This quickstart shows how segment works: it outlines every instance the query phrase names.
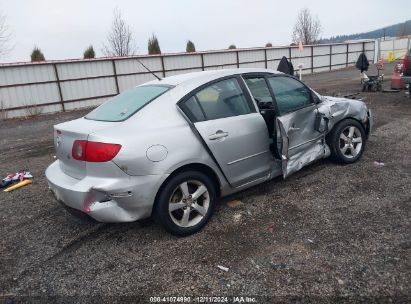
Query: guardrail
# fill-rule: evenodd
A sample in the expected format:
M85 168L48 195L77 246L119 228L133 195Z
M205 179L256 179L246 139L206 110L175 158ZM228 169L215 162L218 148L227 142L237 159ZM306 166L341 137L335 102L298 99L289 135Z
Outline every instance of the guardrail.
M276 69L282 57L286 56L293 64L296 69L299 64L303 64L303 74L325 71L342 68L354 65L360 53L365 52L369 60L373 60L375 47L374 40L358 42L305 46L302 54L296 46L242 49L143 56L134 56L115 58L103 58L87 60L73 60L7 64L0 64L0 117L9 118L42 113L47 113L95 106L129 88L148 81L155 77L146 71L136 59L138 59L158 76L163 77L188 72L230 68L253 67Z

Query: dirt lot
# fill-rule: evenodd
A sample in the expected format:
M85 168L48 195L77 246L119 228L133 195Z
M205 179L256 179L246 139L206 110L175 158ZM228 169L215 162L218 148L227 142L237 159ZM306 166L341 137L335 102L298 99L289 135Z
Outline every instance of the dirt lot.
M230 303L235 295L254 297L255 302L286 302L298 299L309 302L411 302L411 235L411 136L411 100L402 93L360 93L375 115L376 125L367 145L364 156L358 163L347 166L337 165L327 160L314 164L284 180L280 178L222 200L211 221L202 232L188 238L177 238L166 233L154 222L118 224L83 223L69 215L54 199L48 191L44 171L53 160L52 125L81 116L84 111L38 117L30 120L0 122L0 174L4 175L14 170L28 168L35 175L34 184L10 193L0 192L0 302L50 301L57 302L150 302L150 296L188 296L194 302L196 296L227 296ZM358 70L353 69L307 76L303 79L316 90L327 95L360 91ZM242 204L234 208L227 205L230 200L240 200ZM378 167L373 161L383 162L386 166ZM220 270L217 265L228 267L228 271ZM393 68L386 66L386 74Z

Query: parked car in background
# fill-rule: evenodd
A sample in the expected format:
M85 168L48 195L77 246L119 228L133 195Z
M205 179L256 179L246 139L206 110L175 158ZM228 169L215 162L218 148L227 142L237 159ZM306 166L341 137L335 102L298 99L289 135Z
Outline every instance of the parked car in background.
M129 222L155 215L166 230L176 235L183 236L198 232L210 218L217 197L228 195L261 183L280 175L286 177L314 161L330 156L339 163L349 164L358 160L363 153L372 125L372 116L364 103L357 100L321 96L294 77L266 69L235 69L201 72L179 75L149 82L126 91L102 104L84 117L54 126L54 138L57 160L46 169L48 184L58 200L71 211L78 210L101 222Z
M411 48L404 57L403 62L403 69L401 77L401 81L406 84L408 84L408 90L410 99L411 97Z

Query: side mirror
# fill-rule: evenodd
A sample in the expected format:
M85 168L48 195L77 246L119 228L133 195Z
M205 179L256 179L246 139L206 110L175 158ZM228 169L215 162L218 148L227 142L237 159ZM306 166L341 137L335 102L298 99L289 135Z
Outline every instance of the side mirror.
M259 102L258 107L259 105L259 109L273 109L274 107L273 102L269 101L270 102L261 102L263 101Z
M319 132L321 133L328 132L329 128L328 127L329 120L324 114L317 111L316 116L314 129Z

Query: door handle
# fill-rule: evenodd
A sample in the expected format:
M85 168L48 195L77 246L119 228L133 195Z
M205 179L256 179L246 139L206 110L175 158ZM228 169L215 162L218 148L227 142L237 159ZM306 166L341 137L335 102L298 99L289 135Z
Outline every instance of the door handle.
M287 130L290 131L297 131L301 129L295 126L297 125L294 123L292 123L291 127Z
M225 132L221 130L217 130L215 134L209 135L209 139L211 140L215 140L223 138L228 136L230 134L227 132Z

